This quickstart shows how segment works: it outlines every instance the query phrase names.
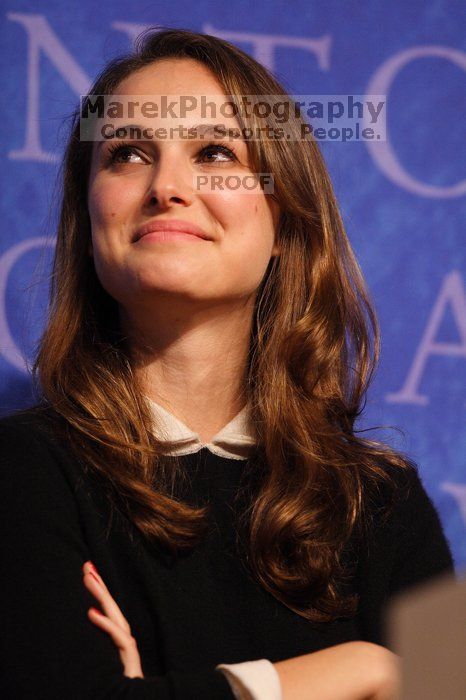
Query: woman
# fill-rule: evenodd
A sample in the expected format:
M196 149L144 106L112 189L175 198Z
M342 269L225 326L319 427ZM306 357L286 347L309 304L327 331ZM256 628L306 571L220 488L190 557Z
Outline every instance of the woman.
M378 326L365 285L347 238L320 150L310 137L300 138L303 117L292 113L286 128L292 139L244 138L241 129L274 126L274 114L222 114L223 133L206 141L208 121L198 104L187 121L202 124L194 139L137 138L116 129L124 124L118 115L103 137L91 119L91 140L83 140L84 115L76 114L64 161L63 198L52 277L50 313L32 370L42 392L37 405L0 421L2 441L2 554L7 576L2 597L3 698L265 698L337 700L396 697L399 685L398 658L388 647L382 618L388 598L408 587L454 569L451 554L436 511L423 488L416 465L387 446L356 435L355 422L379 353ZM140 97L204 95L220 109L227 98L240 107L242 96L287 96L273 75L239 49L212 36L172 29L142 34L133 53L108 64L88 93L123 100ZM246 188L244 176L272 173L274 192ZM137 115L138 127L149 128L153 123L147 112ZM217 187L232 175L240 187Z

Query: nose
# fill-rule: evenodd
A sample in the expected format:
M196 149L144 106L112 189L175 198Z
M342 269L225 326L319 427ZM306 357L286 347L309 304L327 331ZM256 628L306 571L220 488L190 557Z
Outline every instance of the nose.
M151 207L156 206L161 209L167 209L174 204L178 204L182 206L188 206L192 203L193 199L192 173L186 161L184 161L181 154L176 154L174 150L168 148L161 154L151 170L151 178L146 198L146 206Z

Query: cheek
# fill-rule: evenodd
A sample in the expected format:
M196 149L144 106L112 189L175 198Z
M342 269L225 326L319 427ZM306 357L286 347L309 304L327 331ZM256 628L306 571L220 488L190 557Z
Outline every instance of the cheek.
M106 229L110 229L117 224L120 225L128 218L132 211L138 194L135 187L128 186L127 182L115 180L114 182L96 182L89 188L88 201L88 206L93 235L104 233Z
M274 225L272 216L263 193L243 193L232 190L212 193L204 200L212 215L220 224L226 233L229 232L231 239L241 236L249 239L251 230L256 230L258 234L247 244L255 242L256 246L272 247L274 239Z
M126 233L125 221L129 219L129 204L128 191L117 182L111 183L96 178L89 188L88 193L88 207L91 225L92 249L93 260L96 273L102 285L110 295L117 299L119 298L121 270L124 263L123 254L124 248L122 244Z
M257 288L265 273L270 260L274 241L274 224L272 215L263 194L240 194L232 192L211 194L209 206L211 213L219 222L223 230L222 234L223 238L219 250L219 270L224 281L231 287L232 285L243 292L250 292Z

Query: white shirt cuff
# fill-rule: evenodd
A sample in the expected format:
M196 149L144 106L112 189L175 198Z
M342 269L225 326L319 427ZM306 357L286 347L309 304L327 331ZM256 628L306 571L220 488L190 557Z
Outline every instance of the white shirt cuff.
M282 690L279 676L273 664L268 659L262 659L258 660L232 664L219 664L216 668L220 670L226 675L236 699L237 700L282 700Z

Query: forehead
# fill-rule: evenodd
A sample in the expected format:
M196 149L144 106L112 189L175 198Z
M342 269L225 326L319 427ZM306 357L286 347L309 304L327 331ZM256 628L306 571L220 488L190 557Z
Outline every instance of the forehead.
M121 81L114 92L120 94L197 94L209 94L216 95L220 98L225 96L224 89L214 74L203 64L193 59L184 58L176 59L161 59L138 70Z
M159 105L157 114L164 114L163 124L182 123L185 127L204 122L218 122L232 126L237 126L237 120L233 113L231 98L227 97L223 87L217 78L205 64L190 58L165 58L159 59L124 78L106 98L108 102L114 100L124 105L127 111L130 104L137 105L131 109L143 114L142 121L146 121L142 105L148 105L152 100ZM162 105L172 105L171 109L166 109ZM153 123L159 124L157 115Z

